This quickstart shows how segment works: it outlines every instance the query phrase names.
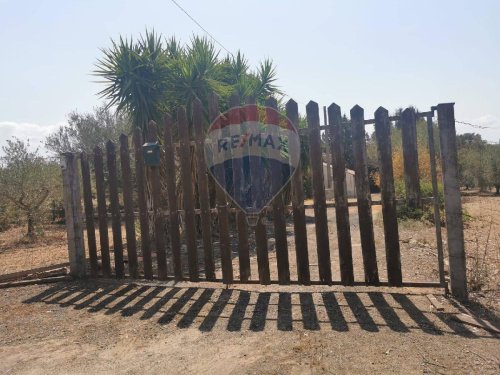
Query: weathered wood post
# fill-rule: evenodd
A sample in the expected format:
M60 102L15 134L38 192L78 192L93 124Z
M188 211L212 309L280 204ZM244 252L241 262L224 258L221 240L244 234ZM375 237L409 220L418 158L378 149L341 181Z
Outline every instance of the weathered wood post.
M439 193L437 179L436 162L434 140L434 134L432 117L433 111L432 114L426 117L427 123L428 139L428 143L430 159L431 175L433 194L434 199L433 200L435 228L438 259L439 277L441 286L448 292L448 286L445 279L444 258L442 237L441 228Z
M330 135L329 134L330 130L326 128L325 133L325 137L326 141L325 148L325 161L327 166L326 169L326 181L325 188L329 189L332 188L332 156L328 141L330 139ZM324 121L323 124L325 125L329 124L328 119L327 110L326 106L323 106L323 117Z
M381 178L381 186L382 208L386 254L386 259L389 284L395 286L402 286L402 280L401 261L397 215L396 195L394 185L391 137L391 127L387 109L380 107L375 112L375 132L378 148L378 155L380 164Z
M421 199L419 173L419 167L417 141L416 126L416 116L414 108L406 108L401 115L401 120L402 124L401 128L402 132L403 156L404 162L404 173L406 196L407 205L412 208L417 208L421 206Z
M292 205L294 225L295 244L296 252L297 271L299 284L310 285L310 275L308 251L307 233L306 226L306 219L304 205L303 176L302 169L302 165L298 164L297 169L293 175L291 183L292 187ZM286 115L298 130L299 124L298 105L292 98L286 103ZM300 164L300 155L298 155L299 161Z
M318 104L311 100L306 106L307 121L309 130L309 150L312 169L313 194L314 198L314 211L315 225L317 244L317 251L319 267L319 273L320 281L325 284L331 284L332 280L331 263L329 241L328 223L323 171L321 149L319 109Z
M354 282L354 277L352 255L352 247L348 203L348 199L346 185L346 172L345 159L343 143L343 136L344 128L342 124L341 109L337 104L332 103L328 108L329 133L331 154L332 158L335 205L340 270L342 284L351 286Z
M364 119L364 109L356 104L350 111L352 126L352 143L355 165L355 177L357 200L359 223L365 278L365 282L370 285L379 285L379 279L375 243L371 205L371 197L368 174L367 164L366 141Z
M65 153L61 155L61 165L63 181L65 216L70 267L70 274L74 277L81 278L86 276L86 264L84 244L83 225L81 206L80 181L78 173L77 158L74 153Z
M466 266L461 200L458 180L456 135L454 111L454 103L443 103L437 105L438 119L440 134L441 156L442 164L444 191L444 197L449 258L451 291L453 296L460 299L467 299L467 293Z

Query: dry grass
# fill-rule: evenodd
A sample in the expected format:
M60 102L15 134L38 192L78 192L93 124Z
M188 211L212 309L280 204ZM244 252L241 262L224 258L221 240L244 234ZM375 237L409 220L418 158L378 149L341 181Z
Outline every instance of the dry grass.
M25 236L25 227L12 228L4 232L0 233L0 274L12 273L14 272L61 263L68 262L68 254L66 244L66 234L63 226L46 226L43 236L39 236L32 240Z

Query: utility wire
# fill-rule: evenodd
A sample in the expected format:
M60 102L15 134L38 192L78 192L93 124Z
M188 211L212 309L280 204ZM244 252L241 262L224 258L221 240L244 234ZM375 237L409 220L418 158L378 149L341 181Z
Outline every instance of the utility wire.
M194 18L176 1L175 0L171 0L174 5L175 5L184 13L200 28L213 40L223 49L234 58L234 56L228 49L224 47L224 45L220 42L207 30Z
M460 120L455 120L455 122L461 124L469 126L474 128L481 129L500 129L500 127L495 127L485 126L474 124L468 122L458 121Z

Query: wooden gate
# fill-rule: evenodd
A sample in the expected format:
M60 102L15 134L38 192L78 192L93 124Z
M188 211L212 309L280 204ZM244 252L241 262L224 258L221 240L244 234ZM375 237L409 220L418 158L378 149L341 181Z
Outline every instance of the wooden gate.
M365 119L364 109L357 105L350 110L350 122L343 120L340 107L332 103L328 108L327 123L321 125L318 104L312 101L306 105L306 127L300 128L298 104L290 99L284 109L288 118L300 129L301 141L308 150L308 164L297 170L288 186L279 194L254 227L249 227L244 213L233 205L207 172L203 148L205 133L210 122L220 115L218 96L211 94L205 108L199 100L194 101L190 114L181 106L175 114L166 115L161 127L151 121L144 133L137 128L131 140L123 134L118 146L109 140L105 150L95 149L94 155L64 153L62 162L71 268L74 276L83 276L90 270L90 276L124 277L166 280L221 281L225 283L381 285L400 286L446 286L440 222L440 209L432 119L436 108L438 113L452 291L458 296L466 294L460 197L456 177L456 154L453 104L441 104L424 113L417 113L409 107L398 116L389 116L388 111L380 106L372 119ZM439 271L439 280L413 282L403 279L397 212L398 203L413 208L421 207L425 199L421 198L416 130L416 118L425 118L427 123L432 189ZM391 121L400 121L402 133L406 199L397 201L394 182L391 140ZM372 199L367 163L365 128L367 124L374 124L380 169L380 199ZM345 177L346 165L343 146L346 125L351 129L357 199L348 199ZM161 141L161 165L146 165L143 156L143 143ZM372 209L380 205L383 225L383 244L376 244ZM331 161L334 201L326 200L323 163ZM303 169L312 173L312 204L306 201L304 195ZM230 115L238 122L240 98L234 94L229 101ZM360 265L353 259L354 245L361 245ZM385 272L379 272L380 258L385 254ZM269 99L265 106L277 108L276 100ZM83 191L84 216L81 211L80 185ZM352 244L359 234L359 244ZM86 259L84 241L89 251ZM244 103L256 103L250 99Z

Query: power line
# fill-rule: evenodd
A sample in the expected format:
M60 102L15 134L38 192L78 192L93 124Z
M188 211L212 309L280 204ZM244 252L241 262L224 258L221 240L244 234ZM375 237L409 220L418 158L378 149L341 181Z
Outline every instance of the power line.
M213 40L223 49L234 58L234 56L228 49L224 47L224 45L220 42L207 30L195 19L178 3L174 0L171 0L174 5L175 5L184 13L199 27Z
M455 121L455 122L461 124L469 126L474 128L481 129L500 129L500 127L493 127L485 126L474 124L467 122L456 120Z

